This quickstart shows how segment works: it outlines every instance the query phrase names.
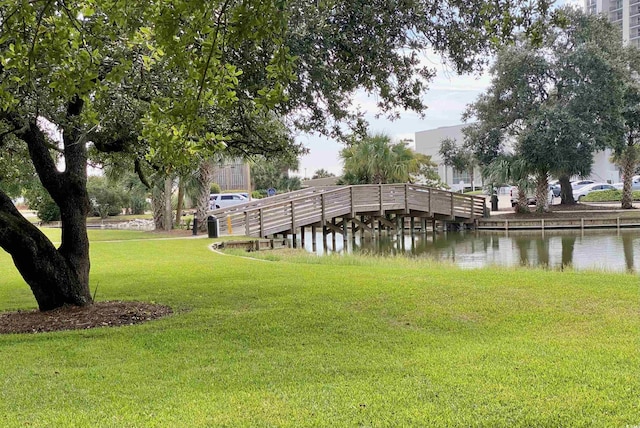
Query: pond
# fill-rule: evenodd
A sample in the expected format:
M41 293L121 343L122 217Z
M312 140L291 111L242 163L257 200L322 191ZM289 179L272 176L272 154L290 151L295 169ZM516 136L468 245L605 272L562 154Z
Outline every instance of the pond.
M341 235L337 234L334 247L331 234L327 238L327 246L325 250L321 233L316 236L317 246L313 248L310 234L305 235L305 249L320 255L333 252L355 254L362 253L367 254L404 255L451 262L462 268L477 268L494 265L505 266L538 266L553 269L563 269L568 266L575 270L592 270L637 273L640 269L640 229L628 229L626 230L598 230L576 231L481 232L476 231L438 233L426 233L402 236L386 235L374 238L350 238L344 243Z

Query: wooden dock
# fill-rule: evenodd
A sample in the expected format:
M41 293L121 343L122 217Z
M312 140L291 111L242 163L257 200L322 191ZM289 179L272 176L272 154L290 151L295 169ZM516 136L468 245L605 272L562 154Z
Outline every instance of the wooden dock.
M434 229L439 225L443 227L473 225L485 215L485 198L446 191L413 184L383 184L379 185L365 185L316 187L264 198L222 209L210 211L218 220L221 235L240 235L264 238L280 234L297 234L299 230L304 236L304 227L310 227L314 233L318 227L325 233L341 233L345 240L348 233L372 234L380 230L399 231L406 227L426 229L428 224Z
M640 228L640 219L634 218L615 216L606 216L608 217L544 219L506 219L490 218L480 220L477 225L477 230L541 230L564 229L576 229L580 230L591 229L605 229Z

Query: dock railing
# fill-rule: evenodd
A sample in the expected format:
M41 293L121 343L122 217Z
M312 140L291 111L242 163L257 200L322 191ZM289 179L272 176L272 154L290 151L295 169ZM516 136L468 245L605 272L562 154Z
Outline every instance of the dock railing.
M263 237L294 230L311 225L324 225L338 218L354 218L358 216L384 216L391 213L402 216L428 217L453 222L469 222L482 217L485 211L485 197L468 195L412 184L381 184L379 185L364 185L315 187L256 200L250 202L209 212L218 218L221 234L227 234Z

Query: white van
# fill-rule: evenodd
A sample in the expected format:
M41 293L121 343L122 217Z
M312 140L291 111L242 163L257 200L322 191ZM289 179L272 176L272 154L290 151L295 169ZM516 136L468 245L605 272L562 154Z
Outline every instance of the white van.
M222 194L210 194L210 210L218 209L222 208L226 208L233 205L245 203L250 201L248 194L244 193L224 193Z

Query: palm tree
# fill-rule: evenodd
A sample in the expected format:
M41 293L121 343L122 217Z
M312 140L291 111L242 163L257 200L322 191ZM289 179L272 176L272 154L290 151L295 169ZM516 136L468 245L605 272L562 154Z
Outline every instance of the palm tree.
M527 192L531 191L530 166L521 158L511 155L502 155L483 168L483 174L487 182L495 183L499 185L504 184L514 184L518 189L518 202L516 208L516 212L529 212L527 200Z
M393 143L388 135L382 134L374 134L358 140L354 140L344 149L340 153L343 163L344 174L340 181L344 184L379 184L411 182L414 177L422 173L426 163L431 163L429 158L417 155L414 151L409 148L406 142Z
M640 159L640 147L635 143L635 139L631 133L627 137L627 143L622 150L615 151L610 159L619 167L622 172L623 183L621 205L621 209L629 209L633 208L632 181L632 177Z
M312 177L312 179L316 179L325 178L335 177L335 174L331 173L328 171L324 169L319 169L315 171Z

